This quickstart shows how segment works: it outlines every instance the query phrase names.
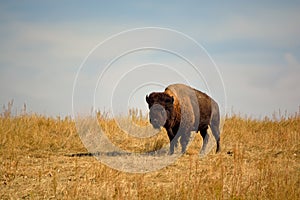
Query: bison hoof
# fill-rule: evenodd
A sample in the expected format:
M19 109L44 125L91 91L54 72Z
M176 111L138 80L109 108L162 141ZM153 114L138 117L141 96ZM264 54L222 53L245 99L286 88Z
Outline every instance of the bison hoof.
M186 152L186 150L181 150L181 154L185 154Z
M207 155L208 154L207 149L201 149L200 154L201 157Z

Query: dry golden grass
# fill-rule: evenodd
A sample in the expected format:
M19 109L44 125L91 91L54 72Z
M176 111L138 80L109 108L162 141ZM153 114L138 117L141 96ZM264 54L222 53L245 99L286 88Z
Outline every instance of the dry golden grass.
M179 159L173 164L158 171L142 174L131 174L112 169L100 163L93 157L69 157L65 155L86 151L77 134L74 122L69 118L64 119L47 117L33 114L21 114L17 116L12 116L4 111L0 118L0 199L155 199L300 199L300 114L294 116L272 120L268 119L260 120L249 119L236 116L226 118L221 140L222 150L219 154L212 153L201 159L198 154L202 144L201 136L196 135L186 154ZM117 143L128 150L136 152L153 150L168 142L166 134L163 130L158 136L147 141L135 140L121 132L113 120L103 117L99 117L100 125L113 135L123 134L123 136ZM146 119L133 117L136 123L147 125Z

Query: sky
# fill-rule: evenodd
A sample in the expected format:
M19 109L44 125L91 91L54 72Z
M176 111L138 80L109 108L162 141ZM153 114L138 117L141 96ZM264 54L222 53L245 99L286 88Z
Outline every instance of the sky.
M119 55L127 49L145 38L173 48L177 45L185 48L188 55L192 54L186 47L188 43L172 42L172 36L146 33L142 35L132 35L127 39L114 38L114 43L106 43L95 61L88 57L99 44L114 35L127 30L145 27L160 27L184 33L199 43L206 51L216 64L220 77L207 75L210 80L208 86L213 87L212 79L215 77L216 85L226 88L223 96L220 89L212 92L207 91L217 102L221 102L224 112L230 114L235 113L260 118L280 112L291 114L299 112L300 100L300 1L228 1L224 4L216 2L200 1L100 1L11 1L0 1L0 106L6 105L10 100L14 99L14 112L20 112L25 102L28 112L52 116L69 116L74 112L72 104L74 82L79 77L82 89L75 88L75 103L86 105L85 110L94 106L101 108L101 103L92 104L96 101L101 102L103 96L111 100L113 106L134 106L145 109L144 94L150 90L139 90L138 87L147 88L148 82L143 82L147 70L157 68L166 78L157 78L157 85L152 81L152 88L160 89L177 80L176 74L170 78L175 68L181 75L190 70L189 65L185 68L177 66L181 61L164 52L150 51L135 52L123 57L108 70L102 80L100 74L105 68L105 55ZM133 84L129 66L137 66L157 63L143 70L134 77L142 77L137 86L128 86ZM192 73L186 73L184 81L189 80L200 90L208 90L202 85L203 80L196 83ZM83 75L80 70L86 58L94 68L86 69ZM86 95L86 91L95 92L94 98ZM135 103L133 99L139 99L139 103ZM135 74L144 66L135 70ZM114 88L107 87L115 84ZM128 93L121 93L127 89ZM97 82L90 83L91 79Z

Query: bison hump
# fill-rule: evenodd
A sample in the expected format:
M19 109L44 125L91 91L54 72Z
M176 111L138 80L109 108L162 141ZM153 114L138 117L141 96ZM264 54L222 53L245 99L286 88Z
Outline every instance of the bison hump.
M167 94L174 97L174 104L175 110L179 111L180 113L181 123L188 128L189 127L196 126L199 121L200 114L198 98L197 97L197 90L194 89L186 85L182 84L175 84L167 87L165 91Z

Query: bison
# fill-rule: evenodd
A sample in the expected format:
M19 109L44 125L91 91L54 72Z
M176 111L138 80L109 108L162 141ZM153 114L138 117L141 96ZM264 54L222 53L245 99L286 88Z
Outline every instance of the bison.
M217 103L210 97L206 94L191 87L183 84L174 84L167 87L164 92L154 92L146 96L146 101L150 110L149 116L151 125L157 129L163 126L166 130L170 141L170 150L169 154L174 154L174 148L177 144L180 136L181 152L185 153L192 131L200 132L203 139L203 143L201 153L205 153L206 147L209 140L209 134L206 133L209 125L217 145L216 152L220 152L220 132L219 128L220 120L219 108Z

